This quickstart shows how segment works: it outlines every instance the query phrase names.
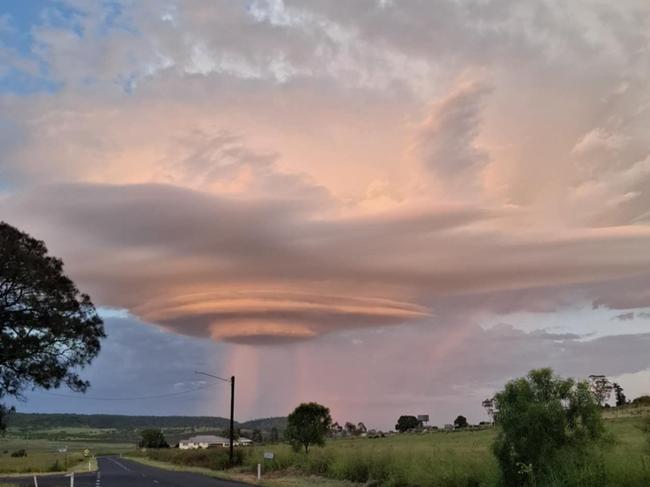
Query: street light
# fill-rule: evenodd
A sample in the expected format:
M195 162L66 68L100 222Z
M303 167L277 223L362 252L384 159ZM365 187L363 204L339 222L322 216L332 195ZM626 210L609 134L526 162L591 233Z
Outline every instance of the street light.
M196 374L202 375L214 378L231 384L231 392L230 415L230 435L229 455L229 459L230 467L234 467L234 406L235 384L235 376L233 375L230 379L226 379L215 375L199 371L195 371Z

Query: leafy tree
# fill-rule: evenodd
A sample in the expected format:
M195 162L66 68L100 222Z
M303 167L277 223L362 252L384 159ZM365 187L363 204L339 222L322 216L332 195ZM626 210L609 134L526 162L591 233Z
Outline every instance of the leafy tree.
M576 382L571 379L564 379L554 375L550 368L529 371L527 376L507 383L504 390L498 393L495 398L496 412L495 417L499 432L492 448L499 462L505 486L517 486L531 484L549 474L558 461L563 460L563 455L572 458L572 454L583 453L603 434L603 425L598 404L587 382Z
M273 443L277 443L279 440L279 435L278 430L276 427L272 427L270 431L270 441Z
M359 422L357 425L356 429L359 435L360 434L366 433L368 432L367 428L363 422Z
M287 427L285 431L285 437L291 443L295 450L304 449L305 453L309 453L309 446L314 445L323 446L325 441L325 436L329 429L332 422L331 416L328 408L317 403L312 402L300 404L287 418Z
M396 425L395 424L395 429L400 432L405 432L411 430L417 429L420 424L416 416L409 415L400 416Z
M141 439L138 445L141 448L170 448L161 430L157 429L146 429L141 431Z
M349 435L356 436L357 434L357 430L356 426L352 423L350 422L346 422L345 425L345 429Z
M495 406L494 404L495 400L494 397L493 397L485 399L486 400L482 401L482 405L486 410L486 412L491 421L495 420L494 419L494 410Z
M102 320L98 316L88 295L80 293L74 284L63 272L63 264L61 260L48 255L45 243L35 239L4 222L0 222L0 399L5 396L21 397L21 392L27 387L56 388L63 384L75 391L84 392L90 384L82 379L74 370L89 364L100 351L100 339L105 337ZM0 405L0 428L4 425L4 418L8 409Z
M637 406L650 405L650 395L642 395L632 400L632 404Z
M627 403L627 399L623 391L623 388L617 383L613 383L613 387L615 394L616 401L616 405L617 407L626 405Z
M252 434L252 436L251 438L253 442L258 443L262 443L263 441L262 434L261 430L257 429L255 429Z
M599 406L603 406L607 403L610 398L613 388L612 383L608 380L606 376L602 375L590 375L589 380L592 392L597 400Z
M463 428L467 428L468 424L466 417L459 415L454 421L454 427L458 429Z

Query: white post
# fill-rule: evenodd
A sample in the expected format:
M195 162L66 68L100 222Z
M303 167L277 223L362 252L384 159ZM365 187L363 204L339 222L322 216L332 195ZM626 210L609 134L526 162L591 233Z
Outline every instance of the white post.
M88 470L90 473L91 469L91 462L89 459L88 464Z
M37 487L38 487L38 485L37 476L35 475L33 476L34 482L34 486Z
M70 482L70 487L74 487L74 472L72 472L70 479L71 479Z
M258 463L257 466L257 480L260 480L261 478L261 464Z

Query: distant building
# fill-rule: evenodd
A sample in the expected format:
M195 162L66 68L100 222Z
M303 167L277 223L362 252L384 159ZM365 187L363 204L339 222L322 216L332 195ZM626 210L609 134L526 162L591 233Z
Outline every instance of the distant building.
M198 435L185 440L181 440L179 443L179 448L184 450L193 449L203 449L221 447L230 447L230 442L228 438L212 435Z
M186 440L181 440L178 447L183 450L194 449L221 448L228 448L230 445L230 440L224 437L213 435L201 435L192 437ZM241 437L234 442L234 446L252 446L254 442L247 438Z

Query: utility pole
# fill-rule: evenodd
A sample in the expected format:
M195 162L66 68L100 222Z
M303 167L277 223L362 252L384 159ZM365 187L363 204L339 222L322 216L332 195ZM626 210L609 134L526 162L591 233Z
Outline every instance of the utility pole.
M231 392L230 415L230 443L229 447L230 449L229 454L229 458L231 469L234 465L234 406L235 384L235 376L233 375L230 380L231 382Z
M210 377L226 382L230 382L231 386L230 418L229 453L229 461L230 467L234 467L234 407L235 385L235 376L233 375L230 379L226 379L215 375L199 371L195 371L196 374L204 375Z

